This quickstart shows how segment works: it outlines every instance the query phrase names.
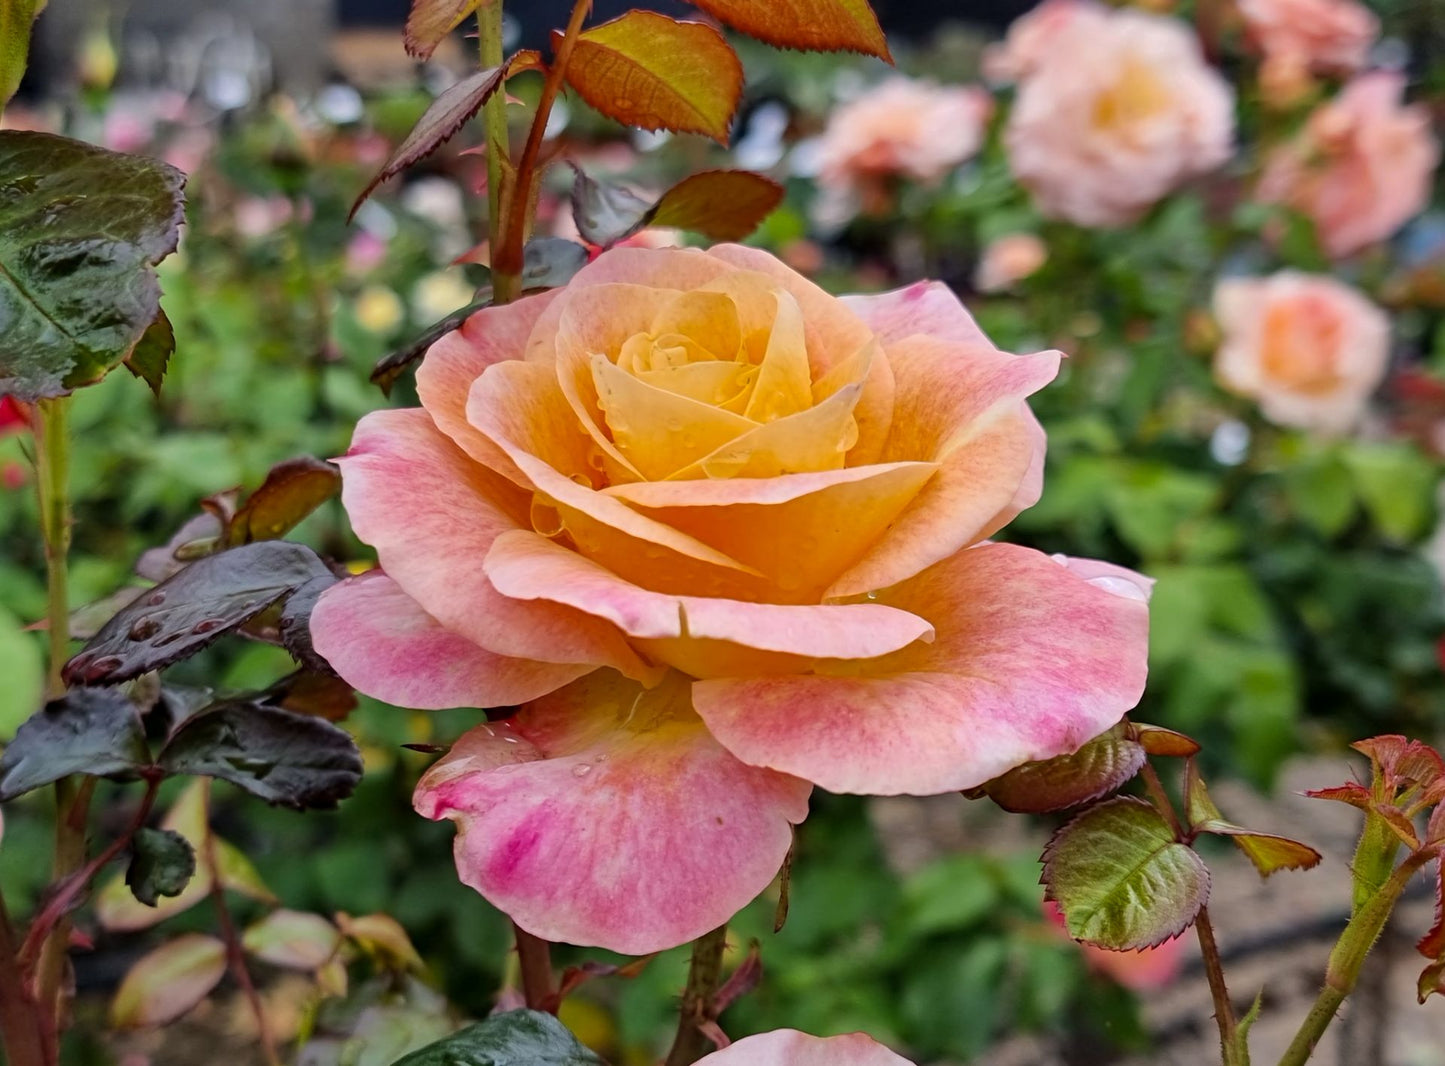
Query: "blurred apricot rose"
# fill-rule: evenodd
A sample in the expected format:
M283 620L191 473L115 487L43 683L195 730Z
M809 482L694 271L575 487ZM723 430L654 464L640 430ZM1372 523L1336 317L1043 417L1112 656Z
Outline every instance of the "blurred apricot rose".
M776 1030L742 1039L700 1060L699 1066L912 1066L914 1065L862 1032L826 1038L816 1037L793 1030Z
M1339 432L1359 421L1369 396L1383 379L1389 358L1390 328L1386 313L1348 285L1330 277L1283 271L1265 278L1234 278L1222 280L1216 287L1213 305L1224 336L1215 359L1215 376L1226 389L1257 400L1265 416L1278 424Z
M1011 168L1018 181L1030 190L1043 214L1093 228L1128 225L1183 182L1223 165L1233 151L1234 99L1230 85L1206 63L1190 27L1170 17L1129 10L1107 11L1085 4L1085 12L1058 19L1046 35L1047 57L1023 76L1004 135Z
M1369 9L1354 0L1239 0L1238 9L1244 21L1249 41L1265 55L1266 62L1296 64L1316 73L1349 74L1359 70L1365 63L1370 49L1379 33L1379 20Z
M987 538L1040 496L1045 438L1025 399L1057 374L1058 352L1016 356L995 349L949 290L931 282L876 296L833 298L763 251L725 245L708 250L616 248L601 255L564 287L480 312L431 348L417 376L421 408L368 414L341 463L344 502L357 535L376 549L381 568L332 587L311 620L317 649L357 689L391 703L418 708L522 706L514 716L472 729L421 780L414 802L424 817L456 820L459 875L531 933L640 955L683 942L721 924L772 880L814 787L863 794L932 794L973 787L1023 762L1070 752L1117 721L1140 698L1146 669L1147 607L1128 580Z
M1337 97L1315 109L1296 138L1276 150L1267 161L1256 195L1265 203L1282 203L1307 215L1314 223L1321 245L1332 258L1343 258L1391 235L1426 207L1440 150L1424 105L1403 105L1404 76L1396 72L1375 71L1353 78Z

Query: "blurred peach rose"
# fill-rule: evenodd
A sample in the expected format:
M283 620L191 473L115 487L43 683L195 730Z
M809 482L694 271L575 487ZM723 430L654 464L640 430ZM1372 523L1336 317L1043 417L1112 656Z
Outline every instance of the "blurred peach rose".
M1121 986L1139 992L1156 990L1169 984L1180 972L1187 943L1178 936L1154 946L1136 951L1113 951L1092 944L1080 943L1084 960L1090 969L1105 975ZM1065 918L1057 902L1048 899L1044 904L1045 913L1051 923L1062 932L1065 928Z
M935 183L956 166L975 155L983 145L994 102L990 94L979 86L942 86L930 81L893 77L833 111L819 147L819 180L823 187L857 192L874 182L899 177L926 183Z
M1046 0L1010 24L1005 40L986 48L983 59L983 70L986 78L997 85L1020 81L1041 69L1050 58L1057 54L1056 39L1065 29L1081 22L1101 23L1107 20L1109 11L1105 5L1088 0Z
M826 1038L820 1038L785 1028L745 1038L703 1058L697 1066L914 1066L862 1032Z
M1220 281L1215 290L1214 309L1224 336L1215 358L1215 375L1225 389L1257 400L1264 415L1278 424L1331 431L1346 430L1360 419L1370 395L1383 379L1389 358L1390 330L1387 315L1355 289L1331 277L1284 271L1265 278L1234 278Z
M1386 239L1427 205L1440 150L1424 105L1402 105L1405 82L1399 72L1375 71L1353 78L1337 97L1313 111L1300 135L1276 151L1267 162L1256 193L1261 202L1286 204L1313 219L1322 247L1334 258L1346 257L1375 242Z
M1323 74L1353 74L1365 64L1369 50L1379 33L1379 21L1370 10L1354 0L1237 0L1250 43L1264 55L1266 65L1285 63Z
M1037 272L1047 260L1047 247L1037 235L1029 233L1012 233L995 239L986 246L976 269L974 281L976 288L983 292L997 292L1007 290L1023 279Z
M1231 152L1234 129L1233 92L1223 78L1206 63L1191 29L1175 19L1131 10L1077 15L1048 34L1048 59L1023 77L1006 129L1005 141L1014 175L1031 190L1042 213L1086 226L1120 226L1132 222L1179 185L1226 162Z
M317 649L345 679L373 697L415 708L520 706L515 715L475 727L423 776L413 801L424 817L456 821L458 874L536 936L640 954L679 944L721 924L772 881L815 786L857 794L930 794L972 788L1024 762L1072 751L1119 720L1141 695L1148 657L1145 587L1119 571L987 539L1041 495L1045 438L1025 399L1056 376L1060 353L1001 353L944 285L921 283L891 294L835 298L760 250L726 245L709 250L612 248L558 289L480 311L430 349L416 376L420 408L373 412L360 422L342 467L344 502L357 536L376 548L381 568L327 589L311 619Z

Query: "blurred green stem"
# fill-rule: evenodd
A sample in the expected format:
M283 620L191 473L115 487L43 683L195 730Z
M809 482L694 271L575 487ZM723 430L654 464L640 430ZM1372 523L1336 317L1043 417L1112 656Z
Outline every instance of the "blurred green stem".
M1353 991L1365 960L1381 933L1407 883L1421 867L1436 857L1435 849L1423 849L1408 856L1363 907L1358 908L1332 950L1327 966L1324 986L1289 1047L1279 1061L1279 1066L1303 1066L1309 1059L1345 998Z
M506 111L506 92L504 87L489 98L483 108L486 136L489 249L495 249L502 236L503 174L509 148L509 138ZM501 66L503 59L502 27L503 21L503 0L484 0L477 11L480 66L486 70Z
M726 947L727 928L725 924L694 941L687 982L680 1008L679 1026L674 1042L665 1062L665 1066L690 1066L712 1050L712 1042L703 1027L712 1020L713 1002L720 982L723 959Z

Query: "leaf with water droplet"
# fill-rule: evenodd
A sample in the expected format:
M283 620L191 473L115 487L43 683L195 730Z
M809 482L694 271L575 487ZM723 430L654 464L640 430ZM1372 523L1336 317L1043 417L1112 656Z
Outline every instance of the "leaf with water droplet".
M393 1066L540 1066L603 1066L603 1060L584 1046L552 1015L534 1010L515 1010L492 1015L484 1021L464 1029L397 1060Z
M271 469L263 482L236 511L226 530L226 543L233 545L280 538L338 492L340 488L340 472L334 465L310 456L302 456L280 463Z
M130 776L152 762L138 710L125 693L118 690L75 689L46 706L20 726L0 760L0 801L5 801L75 773L102 776Z
M263 702L264 696L222 700L185 721L167 744L156 761L168 773L208 776L225 780L271 803L296 808L329 808L350 794L361 776L362 761L355 743L347 732L318 717L290 712Z
M166 666L201 650L226 632L240 626L306 583L331 576L329 568L306 546L284 541L261 541L198 559L148 593L118 611L67 665L63 673L68 684L114 684Z

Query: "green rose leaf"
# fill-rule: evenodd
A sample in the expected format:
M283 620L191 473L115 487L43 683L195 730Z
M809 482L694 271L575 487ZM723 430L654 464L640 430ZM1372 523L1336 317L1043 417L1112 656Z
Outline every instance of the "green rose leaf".
M1072 754L1038 762L1027 763L985 784L982 790L1004 810L1021 813L1041 813L1074 807L1114 792L1138 773L1145 760L1145 749L1128 735L1128 726L1121 724L1088 742Z
M160 897L177 897L183 892L196 871L195 853L191 844L175 830L142 828L133 836L131 861L124 878L136 900L150 907L156 907Z
M164 310L160 310L124 362L133 375L145 381L155 396L159 396L169 361L175 350L176 342L173 325Z
M10 393L25 401L61 395L99 379L130 355L159 313L160 286L153 266L176 248L182 215L184 174L162 162L109 151L63 137L24 131L0 131L0 394Z
M150 755L138 710L123 692L112 690L76 689L53 701L22 724L0 758L0 801L5 801L75 773L102 776L131 774L150 764Z
M1115 951L1152 947L1185 931L1209 896L1210 875L1203 862L1189 847L1176 841L1169 825L1149 804L1131 797L1116 797L1090 808L1057 831L1045 849L1043 878L1048 898L1058 902L1071 936Z
M175 731L156 761L167 773L223 779L272 804L300 809L331 808L353 791L362 773L362 761L355 743L347 732L322 719L285 710L254 699L238 698L219 702L189 718Z
M33 22L46 5L46 0L0 0L0 110L17 91L27 66L29 41Z
M482 1023L471 1026L397 1060L394 1066L603 1066L603 1060L585 1047L553 1015L531 1010L516 1010L494 1015Z
M329 569L309 547L285 541L262 541L200 558L118 611L66 666L63 673L69 684L115 684L163 667L197 652L225 633L240 626L309 581L332 575Z

